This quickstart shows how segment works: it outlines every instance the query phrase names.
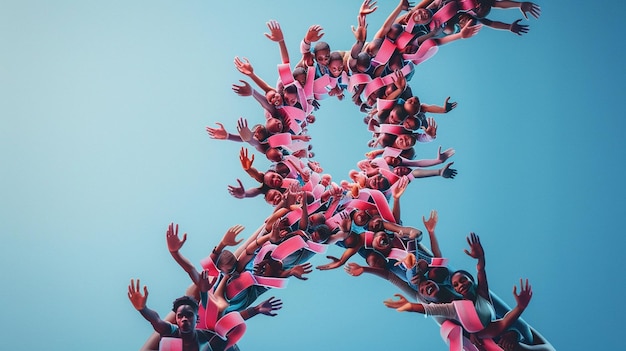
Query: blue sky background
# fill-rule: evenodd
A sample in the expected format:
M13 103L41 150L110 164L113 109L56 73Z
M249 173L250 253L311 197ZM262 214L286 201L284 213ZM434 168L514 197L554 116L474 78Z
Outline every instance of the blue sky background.
M298 42L311 24L322 24L332 49L350 49L359 1L271 1L23 1L0 1L0 223L3 229L0 251L1 311L0 334L7 349L138 350L152 329L132 307L125 295L129 279L138 277L150 288L149 306L164 315L190 282L168 254L163 237L168 223L175 220L190 235L182 253L198 264L230 225L245 224L249 235L272 210L261 198L239 200L229 197L225 187L240 177L246 186L256 185L239 167L238 144L209 139L203 128L218 121L233 131L240 115L252 122L263 120L257 102L236 96L229 87L243 77L231 64L235 55L249 57L259 75L274 83L279 55L276 44L263 37L268 19L280 21L294 63L298 58ZM474 262L462 252L468 232L478 232L486 249L490 288L509 303L515 303L510 291L521 276L530 278L535 295L523 317L561 350L618 349L616 332L626 311L620 301L625 286L620 275L624 266L622 222L626 215L623 161L625 157L623 98L626 60L620 22L610 19L613 13L624 13L626 6L620 2L584 8L545 1L540 20L530 20L531 32L522 37L485 27L475 38L443 46L435 57L419 66L410 85L423 102L441 104L448 95L459 104L456 110L438 117L439 136L434 143L419 146L418 156L431 158L439 146L456 148L457 179L424 179L413 182L402 200L404 223L424 229L420 217L437 208L441 220L437 229L443 251L456 267L474 270ZM244 350L381 350L447 350L434 323L416 314L398 313L383 306L382 301L398 291L390 284L372 276L353 278L340 270L312 272L308 281L291 280L287 289L271 292L285 301L277 318L260 316L248 321L248 331L239 346ZM362 116L350 102L326 99L310 129L317 161L340 181L368 149ZM397 3L380 0L378 12L368 17L372 34ZM492 18L508 21L523 17L518 10L492 10ZM256 166L265 170L269 164L257 154ZM315 257L313 264L325 262L324 257Z

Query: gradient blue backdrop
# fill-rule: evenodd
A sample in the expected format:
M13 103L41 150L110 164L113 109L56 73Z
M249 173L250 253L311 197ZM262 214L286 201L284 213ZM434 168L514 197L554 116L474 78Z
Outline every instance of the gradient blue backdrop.
M256 101L233 94L229 86L244 77L233 68L234 55L249 57L259 75L273 83L279 58L277 45L263 37L268 19L280 21L293 61L297 61L299 41L311 23L325 27L325 39L335 49L349 49L360 1L118 1L0 1L0 6L0 179L0 292L0 337L6 350L138 350L152 329L130 305L125 293L130 278L138 278L150 288L149 306L164 315L190 282L166 251L164 232L169 221L177 221L190 236L182 252L196 263L205 256L230 225L245 224L249 235L271 211L261 198L237 200L229 196L225 187L240 177L247 187L255 184L239 167L237 144L209 139L203 128L220 120L232 131L240 115L257 122L263 117ZM544 1L540 20L530 20L531 32L522 37L484 27L477 37L442 47L437 56L419 66L410 84L425 103L442 103L448 95L460 104L451 114L438 116L439 136L432 144L418 146L419 157L434 157L438 145L456 148L457 179L426 179L413 182L402 200L404 223L422 228L421 216L436 208L440 214L438 232L444 252L456 266L473 270L474 262L463 254L467 232L479 232L485 246L491 289L512 304L511 288L521 276L530 278L535 295L524 317L560 350L619 349L622 344L614 331L620 328L625 310L621 302L624 239L621 222L625 217L623 98L626 60L620 22L609 18L626 10L622 1L584 8L578 5ZM312 273L308 281L291 280L286 290L271 292L285 301L278 317L254 317L240 346L244 350L382 350L447 350L433 322L416 314L398 313L383 306L382 301L398 291L388 283L371 276L353 278L339 270ZM311 130L317 160L340 181L368 149L362 116L351 103L326 99ZM368 18L373 33L397 2L379 0L379 10ZM493 11L493 17L509 21L522 17L520 11ZM256 165L263 170L270 164L258 155Z

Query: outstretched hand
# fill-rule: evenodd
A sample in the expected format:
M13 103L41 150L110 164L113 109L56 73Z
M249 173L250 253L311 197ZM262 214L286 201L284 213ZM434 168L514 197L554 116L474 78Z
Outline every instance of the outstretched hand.
M480 241L480 239L478 235L471 231L470 236L466 237L470 250L464 249L464 252L471 257L477 259L484 259L484 250Z
M304 263L306 264L301 264L294 267L290 269L290 274L298 279L303 280L308 280L308 277L305 277L304 274L307 274L312 272L312 264L310 263Z
M211 278L207 270L203 270L200 275L199 280L197 283L198 289L202 292L208 292L213 286L217 280L217 277Z
M278 22L274 20L272 20L266 23L270 31L270 33L264 33L265 36L269 39L276 42L279 42L284 40L284 36L280 26Z
M385 300L384 301L383 303L389 308L393 308L398 310L399 311L405 311L409 309L410 309L410 304L408 300L401 294L395 294L393 295L399 299L395 300L393 298ZM408 309L404 306L408 305Z
M238 71L245 75L249 76L253 74L254 72L253 68L251 64L247 58L240 59L237 55L234 59L234 63Z
M518 308L519 306L522 310L527 307L532 297L532 288L527 278L524 285L523 279L520 279L520 292L521 293L517 294L517 286L514 286L513 290L513 294L515 298Z
M442 152L441 150L441 146L439 146L438 150L437 159L441 162L443 163L444 162L455 154L455 150L453 148L449 148Z
M310 43L315 42L319 40L323 37L324 33L323 32L322 33L323 29L320 25L314 25L310 26L304 38L306 42Z
M166 240L169 252L178 252L185 242L188 234L184 233L182 239L179 239L178 232L178 224L174 225L174 223L170 223L166 232Z
M453 109L457 107L457 102L449 102L450 98L449 96L445 99L444 105L446 113L451 111Z
M248 142L252 139L253 135L253 134L248 125L247 119L246 119L242 117L238 119L237 126L237 130L243 142Z
M336 268L338 263L340 262L340 259L336 257L332 256L325 256L333 262L323 265L322 265L315 267L319 270L328 270Z
M277 315L277 314L273 312L282 308L282 301L281 299L277 299L273 296L256 306L258 313L273 317Z
M252 89L249 83L245 81L241 80L239 81L243 84L241 85L232 84L232 90L237 94L240 96L251 96L252 94Z
M520 24L518 23L522 20L520 19L517 20L510 24L510 31L520 36L523 34L527 33L529 30L529 26L527 25Z
M228 135L228 133L225 129L222 123L216 122L218 126L218 128L206 127L206 130L210 137L214 139L218 139L223 140L227 139Z
M458 170L450 168L453 164L455 162L451 162L447 164L442 168L441 168L439 172L442 177L444 178L448 178L453 179L456 175Z
M239 156L242 167L245 170L243 171L247 171L251 168L254 161L254 153L251 158L248 155L248 149L243 147L242 147L240 151L240 156Z
M352 276L359 276L364 272L364 268L356 263L351 262L344 265L344 269L346 273Z
M540 8L537 4L530 2L522 2L520 6L520 10L524 16L527 21L529 18L527 14L528 13L529 13L534 17L538 19L541 13L541 9Z
M226 246L235 246L242 242L243 240L244 239L236 240L236 236L240 233L245 229L245 227L241 225L234 225L227 230L222 239L222 243Z
M143 291L144 291L143 296L140 290L140 281L138 278L135 285L134 279L131 279L130 283L128 287L128 297L135 309L139 311L145 308L147 300L148 295L148 291L147 286L144 286Z
M427 220L423 215L423 222L426 229L429 233L433 233L437 224L438 220L438 212L435 210L431 210L429 219Z
M245 196L245 189L240 179L237 179L239 186L228 185L228 191L230 195L234 197L239 199L243 199Z

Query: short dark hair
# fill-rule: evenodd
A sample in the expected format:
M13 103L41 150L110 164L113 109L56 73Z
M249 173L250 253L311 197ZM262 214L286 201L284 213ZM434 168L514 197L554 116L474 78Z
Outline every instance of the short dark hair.
M176 312L180 306L187 305L193 308L193 310L197 313L199 306L196 300L188 296L183 296L174 300L173 305L172 311L176 313Z

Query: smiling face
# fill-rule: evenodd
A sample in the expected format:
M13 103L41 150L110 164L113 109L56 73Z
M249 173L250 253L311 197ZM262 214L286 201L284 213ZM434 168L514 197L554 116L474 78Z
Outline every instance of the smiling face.
M281 187L283 181L283 177L279 174L275 172L271 171L269 171L264 174L263 179L263 183L269 187L273 189L277 189Z
M390 185L391 185L388 179L387 179L380 173L376 175L366 179L366 187L382 191L389 189Z
M462 273L455 273L451 278L451 282L452 286L456 292L466 298L470 297L472 295L473 291L474 284L472 280L466 274Z
M405 150L410 148L414 146L416 142L416 138L411 134L400 134L402 135L398 135L394 143L394 147L399 148L397 149Z
M424 8L419 8L414 11L414 12L412 16L413 21L417 24L425 24L429 23L432 17L432 15L430 11Z
M281 133L283 130L283 125L282 121L276 118L269 118L266 122L266 130L271 134Z
M277 91L273 90L269 90L266 94L266 99L268 103L275 106L279 106L283 104L283 98Z
M283 195L279 190L275 189L269 189L266 193L264 198L266 202L275 207L276 206L280 204L283 199Z
M391 248L391 244L388 235L383 231L378 231L374 236L374 238L372 244L374 249L380 252L385 254L389 252Z
M421 295L428 298L430 300L435 300L436 296L439 291L439 287L437 283L431 280L423 280L423 281L419 283L418 290Z
M358 210L353 213L352 219L355 225L360 226L365 226L370 219L371 218L369 214L366 211L362 210Z

